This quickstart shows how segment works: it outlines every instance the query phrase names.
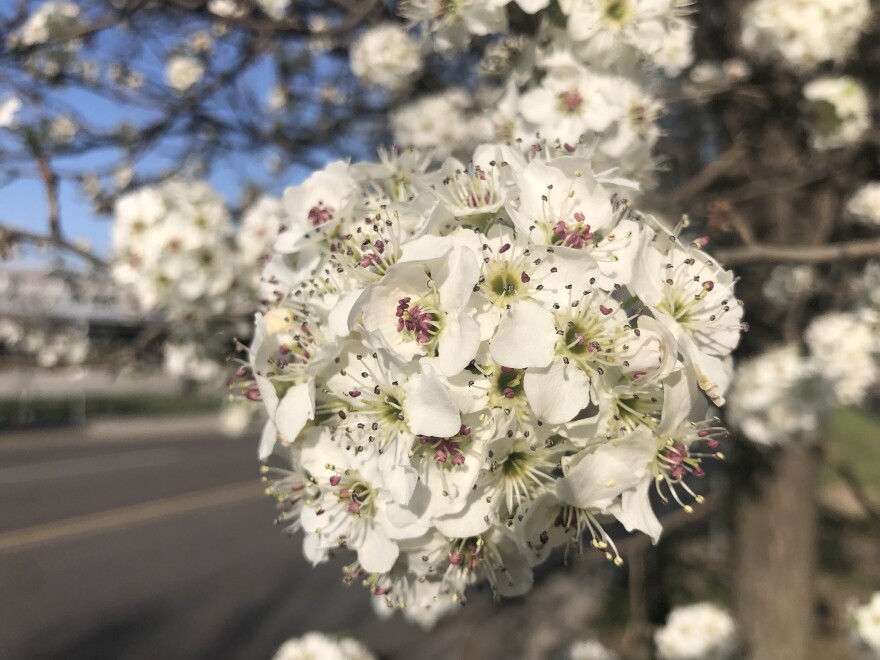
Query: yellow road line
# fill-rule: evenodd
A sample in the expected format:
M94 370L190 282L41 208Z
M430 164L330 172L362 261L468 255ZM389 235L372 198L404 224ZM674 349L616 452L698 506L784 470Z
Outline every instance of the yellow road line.
M213 507L255 499L263 495L263 487L257 480L253 480L183 495L165 498L143 503L75 517L0 534L0 552L20 549L24 547L62 541L72 538L131 526Z

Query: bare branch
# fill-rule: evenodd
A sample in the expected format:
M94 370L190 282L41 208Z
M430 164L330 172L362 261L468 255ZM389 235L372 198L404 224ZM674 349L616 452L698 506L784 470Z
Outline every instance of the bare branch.
M20 229L0 226L0 255L6 254L12 246L23 243L45 248L54 248L74 255L86 261L93 266L102 269L107 269L107 262L86 248L70 241L59 235L44 235Z
M867 259L880 256L880 239L860 240L822 245L778 245L756 244L749 246L716 251L715 254L720 262L728 266L762 263L805 264L820 264L838 261Z

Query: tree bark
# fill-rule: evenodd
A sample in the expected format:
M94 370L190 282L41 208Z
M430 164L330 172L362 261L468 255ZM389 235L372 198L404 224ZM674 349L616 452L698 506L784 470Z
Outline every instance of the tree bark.
M791 446L766 455L752 448L744 448L741 483L733 490L735 500L735 592L741 635L750 660L803 660L808 657L813 625L813 579L816 556L815 452Z

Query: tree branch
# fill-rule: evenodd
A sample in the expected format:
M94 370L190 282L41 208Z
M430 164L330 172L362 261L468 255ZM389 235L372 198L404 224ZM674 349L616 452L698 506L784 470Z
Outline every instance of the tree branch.
M820 264L838 261L859 260L880 257L880 239L843 242L824 245L777 245L757 244L749 246L715 251L718 261L727 266L733 266L763 263L804 264Z
M0 226L0 256L7 254L10 247L20 243L30 244L40 247L52 247L72 254L86 261L97 268L107 269L107 262L86 248L69 241L60 235L45 235L19 229Z

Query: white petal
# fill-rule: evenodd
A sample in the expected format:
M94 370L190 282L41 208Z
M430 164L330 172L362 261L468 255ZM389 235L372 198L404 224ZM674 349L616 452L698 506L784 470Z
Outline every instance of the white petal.
M640 429L625 437L605 444L576 462L569 470L566 476L556 482L558 497L562 502L583 508L607 508L617 496L639 484L648 472L647 468L656 455L656 439L650 431Z
M406 394L403 404L403 410L410 430L412 434L439 437L451 437L459 432L461 425L460 414L449 393L432 367L426 363L421 363L422 372L411 377L404 387Z
M466 538L479 535L491 527L491 515L495 506L487 500L485 493L474 491L466 508L455 514L436 519L435 524L438 531L442 534L451 538Z
M622 494L620 510L614 512L615 517L622 523L627 531L639 530L649 535L655 545L658 542L662 532L662 526L656 516L651 505L649 494L649 489L654 480L650 478L646 478L636 489L627 491Z
M570 421L582 410L588 406L590 401L590 380L579 368L571 364L567 365L560 360L541 370L529 369L524 377L524 388L529 404L539 420L552 424L558 424Z
M446 316L443 329L439 337L438 348L439 354L437 363L441 373L445 376L450 377L459 373L473 360L477 353L480 343L480 327L477 321L467 316L462 316L457 313L451 313Z
M536 303L529 301L521 301L503 314L495 335L490 342L490 352L494 360L501 365L513 368L544 367L549 365L553 359L555 346L557 339L553 314Z
M258 450L258 458L262 461L266 460L273 452L277 440L278 432L276 427L270 419L265 425L262 432Z
M370 573L384 573L391 570L399 554L399 546L389 538L378 525L372 524L369 532L364 535L363 541L357 549L358 559L364 569Z
M458 247L444 260L436 276L442 309L448 312L459 312L463 310L472 294L480 275L480 267L476 256L472 250L466 247Z
M331 331L338 337L346 337L350 334L361 308L363 302L365 298L366 290L357 290L344 294L331 311L328 318L328 324Z
M308 421L314 419L315 401L314 383L309 382L298 384L286 392L278 405L274 420L282 439L289 443L294 442L302 429Z

